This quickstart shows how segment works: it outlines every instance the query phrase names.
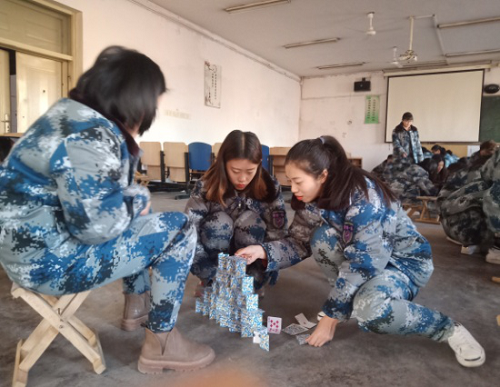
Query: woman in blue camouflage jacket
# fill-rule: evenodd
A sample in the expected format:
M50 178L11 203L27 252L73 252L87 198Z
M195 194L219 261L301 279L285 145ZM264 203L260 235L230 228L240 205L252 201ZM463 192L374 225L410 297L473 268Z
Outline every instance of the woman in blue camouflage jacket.
M185 210L195 225L198 233L198 242L191 272L200 278L201 282L197 290L199 292L215 277L217 266L217 256L219 252L232 254L238 249L249 245L281 239L287 236L287 221L284 201L279 183L262 166L262 147L255 133L233 130L225 139L213 164L193 190ZM276 279L278 267L266 267L265 261L258 261L247 268L247 273L253 276L256 289L260 289L270 278L273 283Z
M185 339L174 327L183 296L185 283L194 253L196 238L195 229L183 213L151 213L149 190L134 183L134 174L140 154L135 138L148 130L155 117L159 97L166 89L164 77L158 65L143 54L119 47L109 47L100 54L92 68L83 74L68 98L61 99L33 124L14 147L0 169L0 261L11 280L21 286L43 294L60 295L86 291L123 278L125 301L123 329L132 331L148 320L145 339L138 365L139 371L146 373L158 373L164 368L198 368L208 364L215 358L212 349ZM154 278L150 286L149 268Z
M431 250L429 243L417 230L387 186L377 178L351 164L339 142L330 136L323 136L318 139L301 141L292 148L286 157L285 168L287 176L291 181L293 194L292 207L297 211L290 227L288 239L248 247L237 252L249 262L264 257L270 262L294 264L312 254L333 288L323 307L324 316L308 340L309 345L319 347L332 340L338 323L353 318L357 319L359 327L366 331L407 335L421 335L437 341L447 341L455 353L459 363L467 367L481 366L485 360L484 350L464 327L438 311L434 311L413 302L420 288L427 283L433 270Z

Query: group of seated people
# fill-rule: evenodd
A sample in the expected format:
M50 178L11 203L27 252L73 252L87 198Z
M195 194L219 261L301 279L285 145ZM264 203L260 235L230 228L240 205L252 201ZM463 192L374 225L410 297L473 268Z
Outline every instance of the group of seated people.
M490 229L489 222L498 222L498 211L488 212L487 206L491 199L491 194L498 194L493 176L498 162L499 145L493 139L482 143L479 150L469 157L459 158L450 151L437 144L432 147L430 152L422 146L423 160L417 163L410 157L402 157L396 154L391 154L371 172L387 183L403 204L407 206L421 205L420 196L430 196L437 197L437 201L429 204L431 211L440 216L441 222L445 232L450 240L462 245L462 253L466 254L485 253L487 262L500 264L499 240Z
M444 161L437 156L424 160L420 148L395 149L394 157L387 161L380 178L352 164L339 141L328 135L297 142L286 155L285 170L293 195L291 206L295 213L289 227L280 183L262 167L262 147L255 133L235 130L228 133L213 164L194 188L183 212L152 212L149 189L134 183L140 151L136 141L149 129L158 110L158 99L166 90L166 82L160 67L144 54L120 47L108 47L98 57L94 65L80 77L75 88L40 117L16 143L0 167L0 263L12 282L32 291L55 296L88 291L122 278L125 303L121 328L128 332L145 326L145 339L137 362L140 373L161 373L163 369L195 370L211 363L216 355L209 346L192 341L177 330L176 323L189 272L200 279L199 293L210 287L217 270L218 252L236 255L245 260L256 289L277 282L279 272L312 257L324 273L332 290L324 295L323 316L306 343L319 348L331 341L342 324L353 317L363 331L406 336L421 336L449 345L462 367L478 367L486 361L485 351L464 326L449 316L414 302L419 290L427 284L434 269L431 246L408 217L397 196L405 202L408 191L433 196L455 179L446 178ZM499 150L490 151L490 159L478 168L475 160L485 158L481 150L464 169L466 185L452 191L441 203L447 234L463 243L478 243L489 247L495 241L493 231L465 241L451 231L457 223L500 230ZM409 118L397 135L418 140L418 133ZM456 201L464 211L454 213ZM470 201L462 202L460 188Z

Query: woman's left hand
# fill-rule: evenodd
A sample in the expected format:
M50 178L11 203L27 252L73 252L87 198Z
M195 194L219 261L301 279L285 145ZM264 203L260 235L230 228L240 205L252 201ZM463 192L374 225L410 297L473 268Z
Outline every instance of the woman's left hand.
M308 344L315 347L320 347L333 339L335 333L336 327L339 322L339 320L331 318L325 315L319 322L315 330L307 340Z
M267 255L266 252L262 246L258 245L251 245L236 251L235 255L241 257L245 259L247 263L247 265L249 265L258 259L267 259Z

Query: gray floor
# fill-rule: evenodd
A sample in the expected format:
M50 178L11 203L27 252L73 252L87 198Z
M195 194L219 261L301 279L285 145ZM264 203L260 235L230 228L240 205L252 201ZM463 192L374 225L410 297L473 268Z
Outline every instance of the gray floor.
M101 375L94 374L88 362L61 337L57 338L29 373L29 386L51 387L60 386L205 386L403 386L500 386L500 329L495 320L500 311L500 285L490 282L493 275L500 276L500 266L485 263L482 256L462 256L459 247L447 241L440 226L419 224L419 229L433 246L436 268L430 283L419 294L417 302L439 310L464 324L483 345L487 354L486 365L475 369L467 369L460 366L447 344L439 344L423 338L411 337L385 336L361 332L353 320L338 327L334 341L320 349L307 346L299 346L294 337L283 334L270 336L270 353L262 350L249 339L243 339L194 312L193 291L197 280L189 276L184 300L177 326L191 338L211 345L217 353L216 361L208 369L187 373L165 371L162 375L150 376L140 374L135 368L143 337L143 332L126 333L119 329L123 301L120 282L93 291L77 314L86 323L99 332L107 364L107 370ZM330 288L313 261L309 259L298 265L282 272L278 284L268 290L260 306L269 315L281 317L285 326L293 322L295 314L302 313L313 320ZM21 300L14 300L10 295L10 283L4 272L0 269L0 386L9 386L11 382L16 344L20 338L26 338L41 319ZM172 193L155 193L153 202L156 210L182 210L187 200L172 200Z

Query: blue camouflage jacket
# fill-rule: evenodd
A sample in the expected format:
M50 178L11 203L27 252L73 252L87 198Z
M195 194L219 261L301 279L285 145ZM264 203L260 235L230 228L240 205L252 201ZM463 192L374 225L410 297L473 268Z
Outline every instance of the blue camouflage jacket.
M83 245L101 244L122 234L146 206L151 198L148 189L135 184L133 178L138 158L129 153L124 135L116 125L91 108L71 99L61 99L33 124L15 145L0 169L0 260L13 281L22 284L29 272L37 266L36 261L52 249L58 248L71 238L75 238Z
M288 223L286 215L285 204L279 182L274 177L270 176L274 184L276 195L273 201L269 202L261 201L248 197L243 193L238 193L236 190L234 195L229 197L225 201L225 207L216 202L210 201L206 198L206 191L204 187L204 182L202 179L197 182L186 205L185 212L193 222L197 230L198 235L200 235L200 226L203 219L211 213L220 212L226 212L234 222L244 211L251 211L259 215L266 225L266 241L272 241L284 238L288 235L287 230ZM198 237L196 253L203 252L205 248Z
M393 130L392 135L393 151L395 158L401 158L405 152L409 158L411 149L413 153L413 157L412 161L415 163L418 163L424 160L424 158L417 128L411 125L411 129L407 132L403 127L401 123Z
M450 193L448 192L441 205L441 213L445 216L457 214L472 208L477 208L483 211L492 231L500 236L500 147L479 170L473 170L465 177L468 178L467 183Z
M331 254L341 254L345 262L339 267L338 279L332 289L323 309L328 316L342 321L348 319L352 311L353 298L362 285L389 267L395 268L408 276L417 286L422 287L427 283L433 271L432 253L429 242L419 233L398 202L387 206L383 200L379 191L371 180L367 179L368 187L368 199L360 190L354 193L349 207L340 211L320 209L313 203L306 204L305 209L297 211L289 230L289 238L264 244L270 265L290 266L297 263L311 255L310 240L316 228L325 223L332 228L337 239L337 247ZM352 234L346 239L344 233L346 223L351 227Z

